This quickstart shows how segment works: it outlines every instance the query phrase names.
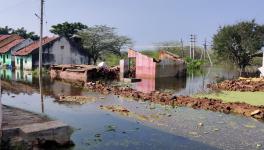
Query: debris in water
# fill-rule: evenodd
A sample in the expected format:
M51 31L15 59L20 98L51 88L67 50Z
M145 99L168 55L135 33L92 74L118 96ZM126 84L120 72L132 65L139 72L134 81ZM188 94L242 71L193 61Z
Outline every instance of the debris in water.
M202 123L198 123L198 126L202 127L204 124Z
M126 117L130 117L135 119L138 120L142 121L155 122L153 121L158 119L160 118L155 115L153 115L153 114L149 116L138 114L134 112L129 111L128 109L122 106L118 105L109 106L105 106L101 105L100 108L101 109L113 112Z
M58 100L55 101L59 102L72 103L82 104L95 102L96 98L95 97L87 96L60 96Z
M244 125L244 127L249 128L256 128L256 126L254 125Z

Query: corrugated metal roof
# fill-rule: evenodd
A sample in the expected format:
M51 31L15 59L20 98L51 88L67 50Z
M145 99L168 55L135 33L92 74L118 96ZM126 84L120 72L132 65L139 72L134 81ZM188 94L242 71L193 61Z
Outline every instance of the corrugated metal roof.
M15 52L14 55L19 56L24 56L29 54L33 52L33 51L38 49L39 47L39 41L36 41L29 45L24 48L21 49ZM44 47L45 45L58 39L60 37L45 37L44 39L43 37L42 44Z
M4 53L8 52L9 50L21 42L25 40L23 39L18 39L14 40L6 45L0 48L0 52L1 54Z

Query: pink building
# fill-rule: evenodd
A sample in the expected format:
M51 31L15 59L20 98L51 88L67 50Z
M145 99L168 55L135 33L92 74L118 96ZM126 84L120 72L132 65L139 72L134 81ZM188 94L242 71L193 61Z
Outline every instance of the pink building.
M159 60L152 58L134 50L130 49L128 51L128 60L121 60L120 63L120 69L121 79L126 77L126 72L132 69L133 67L135 70L135 77L140 79L145 78L151 78L153 79L161 77L177 77L186 76L186 65L183 59L178 56L173 54L166 51L161 51L159 55Z

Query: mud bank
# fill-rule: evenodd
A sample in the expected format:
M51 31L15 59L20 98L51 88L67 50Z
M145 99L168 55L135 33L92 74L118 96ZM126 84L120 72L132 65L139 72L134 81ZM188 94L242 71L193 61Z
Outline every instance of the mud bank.
M225 103L220 100L204 98L194 98L187 96L173 96L172 94L159 92L158 91L149 93L145 93L137 91L131 88L126 87L110 86L106 84L99 82L90 82L85 84L85 88L86 88L93 91L102 93L103 94L112 94L120 96L133 98L135 100L152 101L150 102L158 103L164 105L181 106L186 107L190 107L196 109L201 109L226 113L233 113L240 114L245 116L252 117L258 119L264 119L264 106L255 106L244 103L237 102L231 103Z
M236 91L253 91L251 92L258 91L264 91L264 78L240 78L236 80L226 80L220 83L210 84L207 85L207 87L212 89L215 90L219 90Z

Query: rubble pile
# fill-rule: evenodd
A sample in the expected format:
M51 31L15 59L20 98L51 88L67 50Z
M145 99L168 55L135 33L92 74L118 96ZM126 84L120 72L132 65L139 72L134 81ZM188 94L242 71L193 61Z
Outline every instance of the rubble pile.
M98 68L97 71L96 75L94 77L98 78L113 79L119 79L119 75L120 69L119 67L105 68L107 67L100 67L102 68Z
M136 100L150 101L156 103L158 103L164 105L181 106L185 106L190 107L196 109L201 109L226 113L235 113L240 114L246 116L250 116L257 119L264 119L264 106L254 106L249 104L237 102L233 103L225 103L220 100L204 98L194 98L187 96L173 96L172 94L168 93L164 93L157 91L156 91L149 93L145 93L137 91L131 88L127 87L110 86L104 83L100 82L89 82L85 84L86 88L93 91L99 92L103 94L112 94L125 97L130 97Z
M236 91L253 91L251 92L258 91L264 91L264 78L240 78L236 80L226 80L220 83L210 84L207 85L207 87L212 89L215 90L219 90Z

